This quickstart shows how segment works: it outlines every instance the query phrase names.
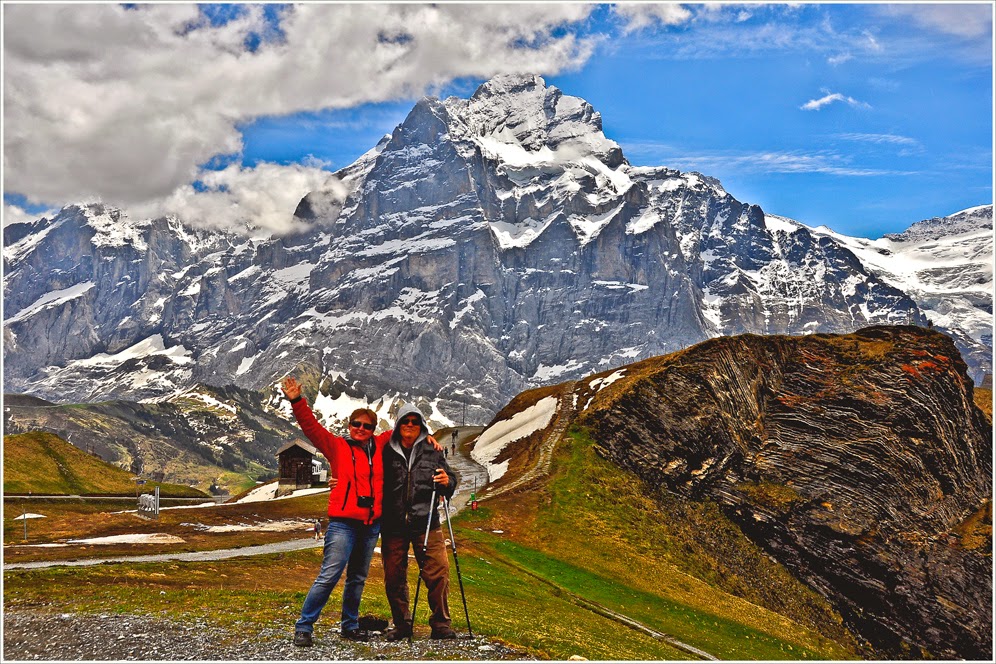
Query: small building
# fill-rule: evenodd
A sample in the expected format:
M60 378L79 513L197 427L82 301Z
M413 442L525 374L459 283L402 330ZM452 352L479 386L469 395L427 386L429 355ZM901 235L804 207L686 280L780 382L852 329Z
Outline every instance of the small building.
M327 480L327 472L321 460L317 458L318 450L307 442L293 440L284 445L277 451L279 474L276 496L285 495L299 489L309 488L316 484L324 485Z

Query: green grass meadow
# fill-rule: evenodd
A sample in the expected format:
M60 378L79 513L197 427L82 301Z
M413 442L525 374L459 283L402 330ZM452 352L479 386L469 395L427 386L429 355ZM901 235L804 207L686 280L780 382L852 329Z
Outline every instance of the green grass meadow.
M132 473L125 471L79 449L54 434L45 431L3 436L3 494L68 495L135 495L136 485ZM209 497L205 493L188 486L150 481L142 488L147 492L158 485L162 496L179 497Z
M564 660L576 655L591 660L700 660L681 643L726 660L819 660L859 658L853 641L829 606L748 542L715 506L650 495L637 479L598 457L585 432L573 431L557 447L550 475L527 489L481 502L479 510L464 509L454 520L461 574L474 633L501 641L535 658ZM286 628L290 639L303 600L321 564L321 549L205 562L104 565L4 572L4 609L165 615L180 620L200 619L245 631L271 627ZM235 518L278 518L320 511L327 496L308 497L176 514L146 528L180 533L186 520L219 523ZM360 611L389 619L380 558L375 555ZM337 631L342 586L335 591L316 629L317 640ZM457 574L451 558L450 610L456 630L467 629ZM93 514L89 521L107 520L107 533L125 529L132 517L104 515ZM416 638L428 637L428 610L422 594L417 616ZM615 612L669 638L661 638L609 616ZM51 515L66 530L84 514ZM212 548L207 539L190 541L185 548ZM252 544L252 534L239 535L237 545ZM415 565L410 566L410 586L415 591Z

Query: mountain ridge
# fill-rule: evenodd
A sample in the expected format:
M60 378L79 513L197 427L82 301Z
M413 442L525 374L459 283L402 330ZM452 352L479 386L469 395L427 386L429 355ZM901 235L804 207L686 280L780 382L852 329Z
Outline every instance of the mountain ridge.
M660 167L633 167L601 129L601 116L587 103L533 77L504 76L483 84L471 99L422 99L395 130L353 164L330 176L327 186L304 197L296 209L301 226L288 236L264 239L190 228L176 218L136 221L106 206L68 207L51 220L5 227L5 389L66 401L163 398L199 383L268 391L287 372L307 367L373 402L390 395L431 400L443 423L466 413L480 423L520 390L680 348L721 334L843 332L871 323L927 322L913 298L865 266L839 239L784 222L755 206L736 201L711 177ZM991 338L960 329L951 316L952 332L978 377L991 369ZM992 309L990 295L968 312Z
M4 494L65 495L133 495L136 490L135 478L130 473L85 452L54 434L45 431L19 434L4 435L3 453L4 461ZM171 484L161 484L162 496L194 497L208 499L208 495L190 487ZM161 483L153 482L144 488L150 490Z

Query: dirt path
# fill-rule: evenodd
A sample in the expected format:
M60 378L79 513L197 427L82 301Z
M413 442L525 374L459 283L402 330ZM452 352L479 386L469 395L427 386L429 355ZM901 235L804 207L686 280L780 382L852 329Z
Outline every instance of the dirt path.
M3 565L3 570L33 569L57 566L87 566L108 563L135 562L198 561L220 560L228 558L284 552L322 546L323 542L309 537L268 544L227 549L221 549L193 552L185 552L114 557L89 559L44 561Z
M565 385L559 397L554 424L539 446L539 452L536 464L516 479L480 497L479 501L490 499L512 491L540 477L549 474L554 450L572 420L574 388L577 382L571 381Z

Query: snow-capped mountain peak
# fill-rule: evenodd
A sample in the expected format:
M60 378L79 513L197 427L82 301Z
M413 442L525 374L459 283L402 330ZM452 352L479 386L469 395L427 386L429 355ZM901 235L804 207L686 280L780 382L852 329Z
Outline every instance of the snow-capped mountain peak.
M993 205L985 205L967 209L945 217L936 217L918 222L902 233L889 235L873 240L845 236L825 228L815 229L814 233L832 239L852 252L870 273L896 288L910 294L931 324L952 333L970 365L982 366L991 372L993 272Z
M621 151L617 143L606 138L602 132L601 117L589 103L579 98L565 95L556 87L548 86L540 76L500 75L481 85L469 100L451 97L443 103L455 121L452 126L455 130L453 139L476 141L484 147L491 147L493 152L501 153L500 145L515 146L523 152L537 155L530 158L510 150L521 161L538 162L571 161L591 156L613 167L621 165Z
M896 242L904 243L909 242L920 242L969 234L992 232L993 228L993 211L991 205L972 207L945 217L936 217L917 222L905 231L898 234L887 234L883 238Z
M77 207L85 222L94 232L91 242L97 246L117 247L132 246L136 251L145 252L148 248L144 237L152 220L132 220L123 210L97 203Z
M666 354L718 334L848 332L870 324L929 322L952 332L975 375L991 370L991 332L983 333L980 320L992 303L992 245L983 228L922 242L889 239L861 241L818 230L738 201L710 176L661 167L632 167L601 129L601 118L589 104L530 76L501 76L484 83L470 99L422 99L394 132L299 203L300 234L256 241L185 227L180 219L133 220L108 208L68 208L52 219L5 228L5 388L63 401L117 397L144 399L165 396L198 383L267 390L292 371L317 377L323 403L420 401L444 420L486 421L498 407L527 387L598 372L653 355ZM928 272L928 266L904 273L888 259L914 254L918 259L943 250L957 270ZM991 234L991 206L963 212L966 224L988 213ZM943 310L952 289L961 289L963 304ZM934 230L956 226L932 219Z

